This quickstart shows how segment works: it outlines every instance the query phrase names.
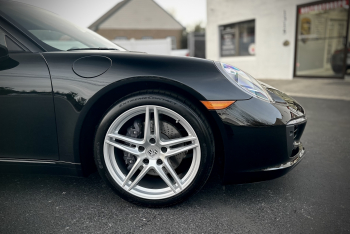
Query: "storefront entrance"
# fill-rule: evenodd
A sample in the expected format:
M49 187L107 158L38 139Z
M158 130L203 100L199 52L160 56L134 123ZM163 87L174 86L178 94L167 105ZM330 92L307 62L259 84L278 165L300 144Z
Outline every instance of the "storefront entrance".
M348 34L349 29L349 0L337 0L333 1L321 1L297 6L297 18L296 41L295 57L294 76L299 77L326 77L343 78L346 73L350 71L350 46Z

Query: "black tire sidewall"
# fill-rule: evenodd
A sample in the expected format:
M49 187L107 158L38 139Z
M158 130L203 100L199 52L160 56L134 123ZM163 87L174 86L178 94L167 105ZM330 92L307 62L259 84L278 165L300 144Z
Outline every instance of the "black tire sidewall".
M337 54L333 54L331 58L331 65L332 69L335 74L341 74L343 70L343 64L341 63L337 63L337 61L342 61L344 56Z
M122 100L119 101L109 109L101 121L96 131L94 143L94 154L95 160L99 173L103 178L119 196L126 200L140 205L152 207L160 207L172 205L181 202L193 194L199 191L209 177L214 161L214 143L210 129L205 119L197 109L193 106L190 107L184 103L169 95L163 94L156 94L140 93L138 94L130 95ZM201 153L201 161L196 176L193 180L190 185L186 187L183 191L176 195L165 199L155 200L141 198L131 194L126 191L113 179L108 170L105 163L103 151L103 148L105 136L109 128L115 119L121 114L130 109L144 105L155 105L164 107L172 110L179 114L188 121L188 122L196 132L200 145Z

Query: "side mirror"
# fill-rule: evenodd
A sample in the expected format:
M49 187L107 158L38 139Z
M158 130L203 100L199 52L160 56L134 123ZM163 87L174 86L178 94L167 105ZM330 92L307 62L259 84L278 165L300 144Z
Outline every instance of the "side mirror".
M9 58L9 54L8 50L6 46L0 44L0 62L7 60Z

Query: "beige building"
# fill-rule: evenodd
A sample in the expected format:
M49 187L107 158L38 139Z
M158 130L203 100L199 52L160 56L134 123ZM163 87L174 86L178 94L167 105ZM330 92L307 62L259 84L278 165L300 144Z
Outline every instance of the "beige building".
M166 11L155 2L152 0L124 0L115 6L101 17L88 28L111 40L127 40L132 38L137 39L160 39L170 37L172 41L172 48L177 49L181 48L181 38L184 27L177 21Z

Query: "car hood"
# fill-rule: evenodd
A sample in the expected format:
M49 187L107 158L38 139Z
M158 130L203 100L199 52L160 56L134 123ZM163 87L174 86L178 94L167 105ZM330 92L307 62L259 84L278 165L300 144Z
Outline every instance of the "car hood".
M297 118L305 115L305 109L294 99L282 91L267 84L260 81L259 81L262 86L266 89L275 103L279 104L286 105L291 112L292 118Z

